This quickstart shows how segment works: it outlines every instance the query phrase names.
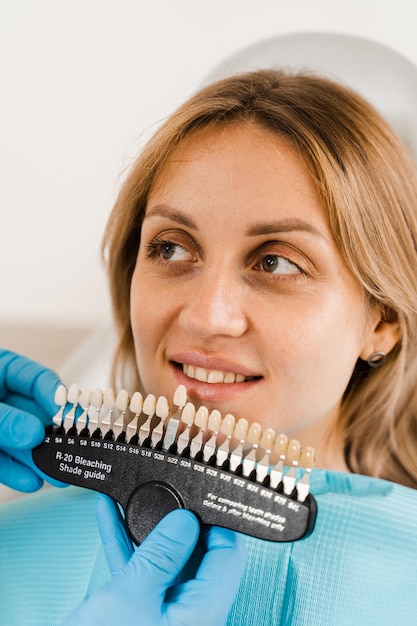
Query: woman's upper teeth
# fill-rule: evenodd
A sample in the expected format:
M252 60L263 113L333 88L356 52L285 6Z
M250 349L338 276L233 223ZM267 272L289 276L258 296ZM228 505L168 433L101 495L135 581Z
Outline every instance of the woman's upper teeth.
M243 382L249 379L241 374L236 374L232 372L226 372L218 370L208 370L204 368L192 366L194 365L183 364L182 366L184 374L191 378L204 382L211 383L228 383Z

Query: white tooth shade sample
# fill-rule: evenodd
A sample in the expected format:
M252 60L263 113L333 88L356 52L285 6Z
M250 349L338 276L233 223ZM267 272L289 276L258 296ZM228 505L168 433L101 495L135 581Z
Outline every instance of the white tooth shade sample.
M267 428L263 433L260 442L260 447L264 449L269 454L270 454L274 444L275 438L275 431L271 428Z
M78 404L78 402L81 391L77 383L72 383L68 390L67 399L68 402L74 404Z
M169 413L169 406L167 398L164 396L159 396L157 402L156 401L155 411L156 415L162 419L166 419L168 417Z
M234 415L230 414L226 414L222 421L220 431L223 434L228 437L232 437L234 432L235 423L235 419Z
M113 411L116 401L116 397L114 392L111 388L107 388L104 390L103 397L103 403L104 407L108 409L109 411Z
M215 409L210 412L208 420L208 428L216 434L220 431L221 425L221 412L216 409Z
M234 433L235 438L242 442L244 442L246 439L248 431L248 421L244 418L240 418L236 424L235 428Z
M142 394L138 391L136 391L132 396L129 407L132 412L133 413L137 416L138 415L142 412L143 402L143 398Z
M209 413L207 407L203 406L201 406L197 409L194 422L197 427L202 428L206 428L207 426Z
M151 394L148 394L145 399L143 403L143 407L142 410L144 414L148 416L152 416L155 414L156 406L156 399L155 395Z
M124 413L125 412L126 412L129 405L129 396L127 391L125 390L121 390L117 395L115 402L115 407Z
M59 384L55 392L54 399L54 400L57 405L61 407L66 405L67 401L67 390L65 386L61 384Z
M181 414L181 421L190 426L194 423L195 413L196 413L195 408L195 407L191 402L187 402L184 407Z
M185 386L183 385L179 385L175 391L173 401L175 405L181 408L186 405L187 399L187 391Z

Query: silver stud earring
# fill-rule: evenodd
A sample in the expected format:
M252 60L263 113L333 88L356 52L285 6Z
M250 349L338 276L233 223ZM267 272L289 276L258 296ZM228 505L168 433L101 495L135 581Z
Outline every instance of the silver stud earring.
M385 363L387 356L385 353L380 351L375 351L377 352L374 352L368 357L367 362L368 366L372 368L377 368L381 366Z

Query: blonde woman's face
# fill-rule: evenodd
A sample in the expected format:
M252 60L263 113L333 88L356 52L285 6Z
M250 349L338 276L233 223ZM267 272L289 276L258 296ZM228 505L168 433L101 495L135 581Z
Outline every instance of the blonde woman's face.
M340 403L357 359L367 349L366 342L374 326L359 285L343 263L336 248L321 204L306 166L293 147L279 137L255 126L249 124L223 130L214 129L196 134L174 153L150 196L143 225L141 242L131 287L131 316L138 367L146 392L171 398L177 386L184 383L192 402L254 421L299 438L303 445L320 446L320 440L337 418Z

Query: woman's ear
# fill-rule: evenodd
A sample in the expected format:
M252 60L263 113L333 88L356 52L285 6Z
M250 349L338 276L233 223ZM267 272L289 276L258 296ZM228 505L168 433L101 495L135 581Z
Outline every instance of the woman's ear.
M381 311L381 309L375 307L372 314L372 320L369 331L359 357L366 361L370 355L376 352L380 352L387 354L392 350L401 338L401 331L397 316L393 310L387 310Z

